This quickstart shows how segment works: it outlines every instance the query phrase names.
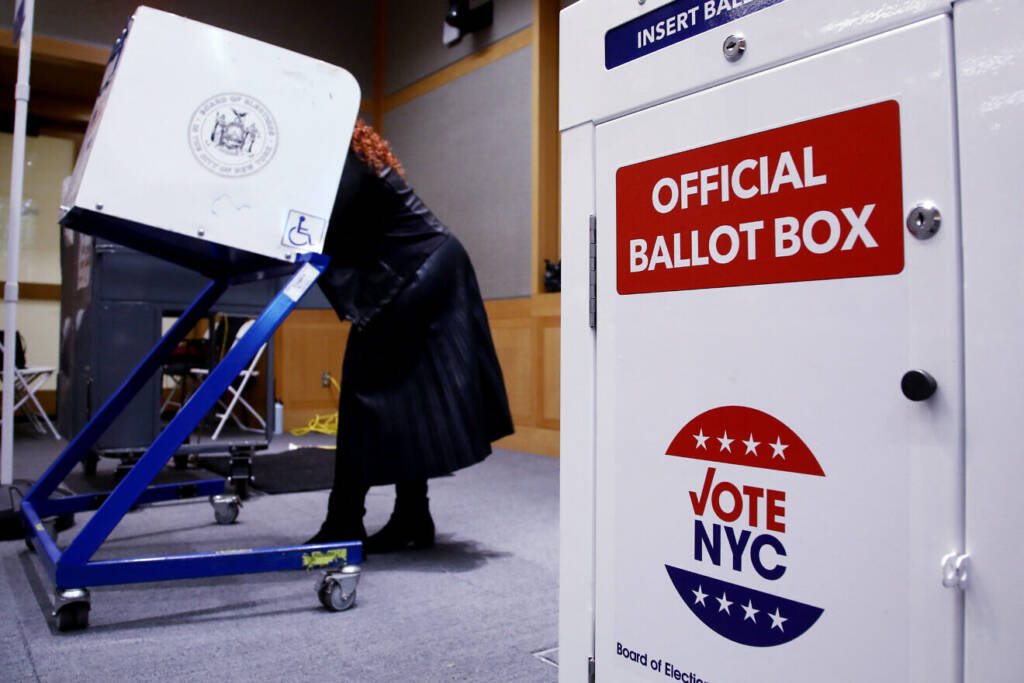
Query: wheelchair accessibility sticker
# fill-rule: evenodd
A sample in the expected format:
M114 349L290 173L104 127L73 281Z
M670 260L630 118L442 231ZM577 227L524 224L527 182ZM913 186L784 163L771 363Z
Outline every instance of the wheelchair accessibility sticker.
M305 251L318 250L322 243L327 222L322 218L309 215L295 210L290 210L281 242L284 246Z

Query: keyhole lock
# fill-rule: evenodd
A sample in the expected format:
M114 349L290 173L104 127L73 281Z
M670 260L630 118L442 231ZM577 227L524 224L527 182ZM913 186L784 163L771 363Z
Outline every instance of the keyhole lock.
M923 401L928 399L937 391L937 382L929 373L923 370L911 370L904 374L901 381L901 389L906 398L913 401Z
M728 61L733 62L737 61L743 56L747 49L746 40L743 34L736 33L728 36L723 43L723 51L724 55Z
M906 223L908 229L916 238L924 240L933 237L938 231L941 224L941 214L936 206L926 202L919 204L912 209L907 216Z

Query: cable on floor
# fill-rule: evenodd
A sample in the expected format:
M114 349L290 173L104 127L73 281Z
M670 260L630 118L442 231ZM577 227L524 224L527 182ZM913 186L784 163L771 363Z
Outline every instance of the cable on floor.
M336 411L332 413L324 415L316 415L309 421L305 427L289 430L292 435L301 436L311 433L319 433L329 435L336 435L338 430L338 423L339 413ZM331 384L336 391L340 393L340 386L333 376L329 377Z

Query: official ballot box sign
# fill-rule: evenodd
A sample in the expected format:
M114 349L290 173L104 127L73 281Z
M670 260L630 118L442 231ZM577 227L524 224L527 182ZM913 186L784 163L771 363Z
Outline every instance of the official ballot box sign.
M899 106L896 101L887 101L624 167L617 172L617 290L624 294L896 274L904 268L903 249Z
M360 101L359 85L347 70L276 46L150 8L139 7L112 53L74 171L65 182L62 223L200 269L229 261L293 260L299 252L321 252Z

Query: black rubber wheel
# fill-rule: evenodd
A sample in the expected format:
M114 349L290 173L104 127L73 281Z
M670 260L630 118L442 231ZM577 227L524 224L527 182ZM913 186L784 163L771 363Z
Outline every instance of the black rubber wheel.
M87 603L81 603L75 611L76 617L76 629L84 629L88 627L89 619L90 605Z
M70 603L58 609L56 617L58 631L65 632L75 630L81 630L88 627L88 622L90 606L88 603L80 602Z
M215 507L215 519L218 525L225 525L234 523L238 516L240 510L238 504L228 504Z
M97 472L97 468L100 456L94 451L89 451L85 456L81 462L84 474L88 476L95 476Z
M318 592L318 597L322 605L329 611L343 611L352 607L356 599L356 588L346 596L339 581L328 578Z

